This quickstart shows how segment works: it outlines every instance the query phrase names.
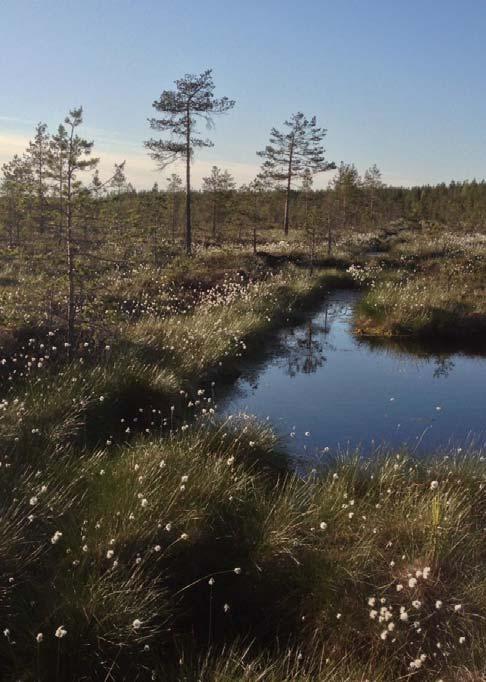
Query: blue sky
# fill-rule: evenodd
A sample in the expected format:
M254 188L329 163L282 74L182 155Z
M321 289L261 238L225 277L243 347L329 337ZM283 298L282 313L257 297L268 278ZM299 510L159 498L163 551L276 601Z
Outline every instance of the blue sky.
M200 2L153 0L0 0L0 163L22 148L36 121L44 120L54 129L71 106L84 105L86 135L94 140L105 173L114 160L127 160L127 173L137 186L149 186L156 180L162 183L168 172L158 173L141 145L150 134L145 120L152 115L151 102L181 74L213 68L218 93L238 100L233 112L217 121L212 136L216 147L201 153L193 168L197 181L213 163L229 168L240 182L249 180L259 168L255 151L265 146L271 125L277 126L295 110L317 116L319 123L328 129L326 144L329 160L355 162L361 171L376 162L388 183L408 184L486 176L486 46L486 2L482 0L299 0L207 0ZM321 177L318 185L327 182L329 175Z

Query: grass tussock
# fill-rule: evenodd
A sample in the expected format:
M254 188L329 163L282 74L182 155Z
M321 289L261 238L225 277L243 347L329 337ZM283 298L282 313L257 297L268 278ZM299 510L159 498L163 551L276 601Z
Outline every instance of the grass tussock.
M379 461L341 460L303 477L292 473L271 431L247 418L212 424L205 418L201 424L160 440L142 439L117 450L83 455L73 452L59 460L55 453L41 464L10 467L7 457L2 463L0 555L0 616L4 632L0 642L0 661L5 679L80 680L131 679L317 679L357 679L396 679L412 675L418 679L460 679L455 672L483 664L486 608L486 558L483 539L486 522L486 463L481 453L451 453L426 464L403 454L383 456Z
M426 240L412 251L413 242L409 240L402 241L382 261L360 268L355 267L350 270L355 278L369 287L357 311L356 325L358 333L373 336L404 337L440 340L459 343L465 347L482 345L486 328L486 302L485 273L486 245L482 235L459 237L452 235L442 235L441 239Z

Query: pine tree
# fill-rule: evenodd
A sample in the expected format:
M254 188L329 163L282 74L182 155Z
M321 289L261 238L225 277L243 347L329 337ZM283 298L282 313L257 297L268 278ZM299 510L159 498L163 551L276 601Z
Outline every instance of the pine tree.
M1 188L4 199L3 204L3 219L6 225L8 236L9 247L20 244L22 227L27 225L30 214L32 202L32 178L30 161L25 155L21 157L16 154L11 161L3 165L2 170L3 177Z
M56 132L51 138L49 146L48 167L48 176L53 182L53 186L51 189L51 194L53 201L53 207L57 214L57 232L59 241L61 241L64 233L65 215L64 205L68 139L67 131L64 125L60 124Z
M114 171L111 180L110 184L113 189L118 195L127 190L127 179L125 173L125 161L118 164L116 162L114 165Z
M322 142L327 132L326 130L318 127L315 115L309 121L302 112L291 115L291 119L284 122L287 130L282 132L273 127L270 134L270 143L264 150L256 153L265 160L262 166L262 173L278 184L285 182L284 232L286 236L289 230L290 208L290 195L294 178L301 177L309 171L313 174L336 168L334 163L326 161Z
M127 227L127 213L125 209L125 203L123 195L127 193L128 189L127 179L125 173L125 161L114 164L113 173L108 184L112 191L113 197L114 219L116 227L119 230L120 234L126 235Z
M307 224L307 221L309 209L309 201L313 186L313 176L310 170L307 167L302 174L302 191L304 195L304 223Z
M78 178L78 173L94 168L100 159L90 158L93 143L82 138L75 132L82 123L82 107L70 111L63 124L59 126L57 134L52 138L50 148L50 175L55 181L58 188L60 201L59 207L60 215L61 236L65 242L68 286L67 321L67 332L68 354L71 358L74 335L75 313L75 265L74 252L75 246L74 231L77 215L76 211L80 198L85 196L86 190Z
M210 175L202 178L202 190L209 193L211 197L212 231L212 236L214 240L217 235L217 225L220 214L236 186L233 178L227 169L223 171L216 166L213 166Z
M362 184L364 190L368 201L368 209L370 221L373 222L375 217L375 210L379 195L379 191L385 186L383 182L381 173L376 164L375 164L365 171Z
M40 234L45 232L48 220L48 193L49 189L48 184L49 136L47 129L47 124L40 123L36 126L34 139L30 142L26 153L29 164L30 162L33 187L33 219Z
M361 180L358 172L354 164L348 164L341 162L339 166L338 171L330 183L330 187L335 191L338 201L341 217L341 228L347 227L348 222L356 207L356 201L359 195L361 184Z
M173 173L170 177L167 178L167 191L171 197L171 235L172 243L175 243L178 222L179 210L179 196L182 186L182 179L177 174Z
M88 214L89 216L91 227L96 234L99 230L102 212L102 202L105 192L105 186L100 178L98 169L96 169L93 175L89 189L89 192L91 196L91 200Z
M225 97L214 99L214 84L211 70L207 70L198 75L187 74L181 79L175 81L176 89L163 91L159 99L153 102L153 107L164 115L162 119L152 118L148 120L151 128L158 131L169 133L169 139L163 140L150 139L144 143L152 158L163 168L180 159L184 159L186 168L186 250L189 255L192 249L191 194L191 163L195 149L214 146L210 140L198 137L197 124L198 117L204 119L208 126L212 125L214 115L225 113L234 106L235 102Z
M267 177L258 174L251 182L246 185L241 186L238 191L239 199L239 209L243 216L245 216L250 225L252 233L253 254L257 255L257 231L260 225L263 221L263 212L264 204L268 205L268 199L272 189Z

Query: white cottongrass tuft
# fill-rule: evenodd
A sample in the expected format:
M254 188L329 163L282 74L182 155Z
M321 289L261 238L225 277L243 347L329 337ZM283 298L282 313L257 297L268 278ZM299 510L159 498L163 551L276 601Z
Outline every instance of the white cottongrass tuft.
M52 537L51 538L51 544L56 544L61 538L63 534L61 531L56 531Z

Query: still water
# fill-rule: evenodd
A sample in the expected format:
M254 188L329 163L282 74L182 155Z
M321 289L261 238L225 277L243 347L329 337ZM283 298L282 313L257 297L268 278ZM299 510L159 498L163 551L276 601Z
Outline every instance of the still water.
M259 363L244 371L233 390L220 407L225 414L248 413L268 420L283 438L292 453L312 459L321 453L352 450L359 446L364 453L370 453L383 444L394 447L406 445L410 450L419 453L435 451L443 447L461 447L472 440L478 445L486 444L486 357L475 357L462 354L428 353L420 349L418 355L388 346L374 347L365 341L356 339L352 333L353 310L361 294L351 291L339 291L330 295L320 310L303 325L282 331L277 338L272 340Z

